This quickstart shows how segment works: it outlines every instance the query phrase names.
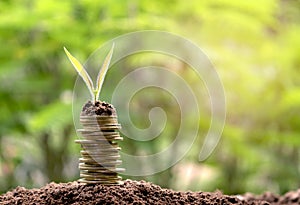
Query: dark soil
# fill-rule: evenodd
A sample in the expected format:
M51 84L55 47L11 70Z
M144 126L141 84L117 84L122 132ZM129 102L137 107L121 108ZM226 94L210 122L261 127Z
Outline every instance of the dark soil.
M263 205L272 204L276 205L287 204L300 204L300 190L294 192L290 192L281 197L270 193L266 193L259 196L255 196L251 194L246 194L242 196L233 196L223 195L220 191L212 192L181 192L168 189L164 189L154 184L143 181L135 181L127 180L121 185L85 185L77 182L63 183L58 184L54 183L47 184L46 186L39 189L26 189L22 187L19 187L0 196L0 204L8 205L9 204L91 204L184 204L227 205L233 204L244 205L256 205L260 204Z
M116 111L114 107L110 104L103 101L97 101L94 103L90 101L88 101L83 107L81 114L82 115L87 116L98 115L103 116L107 116L116 115Z
M300 203L300 189L296 190L298 191L291 191L282 196L277 195L269 192L267 192L261 195L256 196L250 193L248 193L242 196L244 199L249 201L254 200L264 200L269 202L270 204L275 205L287 205L285 204L292 205L299 205Z

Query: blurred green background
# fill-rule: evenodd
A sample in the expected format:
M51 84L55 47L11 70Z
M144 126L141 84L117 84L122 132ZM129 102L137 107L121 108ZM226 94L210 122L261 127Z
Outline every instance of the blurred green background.
M165 30L188 38L200 45L215 66L223 82L227 103L227 119L222 138L215 151L207 161L201 163L197 161L199 148L196 143L184 159L174 167L152 176L131 178L148 180L160 185L178 190L193 190L212 191L219 188L227 194L248 192L261 193L267 190L278 193L282 193L300 187L300 11L300 0L273 0L251 1L225 0L156 1L137 0L125 1L121 0L101 1L89 0L75 1L1 0L0 5L0 173L0 194L17 186L39 187L50 181L65 182L78 179L79 173L77 168L80 146L74 143L76 136L72 116L72 90L77 74L68 61L62 49L64 45L79 59L84 62L90 54L102 44L111 39L125 33L147 29ZM137 154L145 149L156 150L157 143L150 143L140 146L129 140L122 142L122 148ZM122 66L125 70L147 64L150 60L138 55L134 59L126 61L114 67ZM196 86L195 76L178 61L168 66L176 68L179 73ZM152 102L156 100L165 105L165 110L168 114L168 102L170 98L151 91ZM176 114L169 115L169 132L177 129ZM119 68L108 74L110 79L121 79L124 74ZM204 118L199 126L203 133L209 128L209 118ZM145 114L140 121L138 115L134 115L141 126L146 126L148 122ZM149 111L148 105L143 107L143 100L138 100L140 113ZM105 87L103 93L103 99L108 98L110 90ZM166 62L155 62L164 66Z

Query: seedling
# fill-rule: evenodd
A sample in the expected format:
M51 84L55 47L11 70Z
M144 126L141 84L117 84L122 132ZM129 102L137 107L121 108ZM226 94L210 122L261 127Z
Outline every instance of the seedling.
M113 106L107 103L99 101L99 97L105 76L109 67L113 52L114 44L106 57L97 77L96 88L94 85L90 77L85 69L79 61L75 57L70 54L66 48L64 49L73 66L82 78L86 85L91 95L91 99L94 103L90 101L84 105L80 117L80 121L84 128L78 130L82 135L84 139L80 140L75 140L76 143L80 143L82 148L81 155L82 156L79 160L80 178L79 182L90 184L100 183L103 184L119 184L121 179L116 172L125 171L124 169L116 167L121 163L119 152L120 149L116 141L124 139L119 134L118 129L120 128L120 124L118 124L116 112Z
M89 91L91 95L93 101L95 102L99 100L99 97L106 74L109 67L110 62L112 57L114 47L114 43L110 51L106 57L102 66L98 74L96 85L96 89L89 75L83 66L75 57L70 54L68 50L64 47L64 50L73 66L82 78L88 88Z

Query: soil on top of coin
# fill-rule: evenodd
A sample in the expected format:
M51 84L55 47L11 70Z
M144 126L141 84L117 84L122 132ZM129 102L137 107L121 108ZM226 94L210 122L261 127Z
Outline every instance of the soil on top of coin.
M143 181L139 181L125 180L123 184L119 185L103 185L99 184L91 185L85 185L77 182L61 183L51 183L39 189L26 189L22 187L19 187L0 196L0 204L8 205L9 204L70 204L74 205L85 204L183 204L230 205L234 204L241 205L263 205L272 204L270 205L296 204L300 204L300 190L288 193L282 196L275 195L268 192L259 196L256 196L252 194L238 195L240 196L233 195L231 196L222 194L220 191L212 192L186 192L174 191L170 189L164 189L157 185Z
M116 111L114 107L110 104L103 101L98 101L94 102L88 101L83 107L81 114L83 116L94 116L92 115L107 116L116 115Z

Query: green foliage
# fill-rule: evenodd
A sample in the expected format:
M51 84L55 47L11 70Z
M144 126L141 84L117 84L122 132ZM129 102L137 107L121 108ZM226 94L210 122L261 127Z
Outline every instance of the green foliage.
M38 0L26 1L9 0L0 2L0 125L0 193L18 185L30 187L40 186L49 181L66 181L78 178L77 163L79 148L74 144L75 135L71 113L71 94L76 75L71 69L61 48L66 45L79 59L84 59L103 43L121 34L144 29L159 29L173 32L191 39L199 44L211 59L223 81L227 100L227 121L221 141L213 155L206 162L198 163L197 158L203 138L210 125L210 109L200 105L202 117L199 125L201 132L192 149L182 162L165 172L146 178L164 186L177 189L210 190L221 189L226 193L238 193L249 191L258 193L267 190L280 193L299 187L300 143L299 137L300 133L300 75L299 71L300 61L300 5L298 1L265 0L260 2L231 0L203 1L192 0L188 2L176 0L172 1L121 0L105 1L96 0L74 1L69 0L63 1ZM151 91L151 96L141 94L141 99L137 95L133 106L138 112L134 113L133 120L141 127L146 127L150 124L146 114L151 106L162 105L168 115L169 122L162 138L146 143L136 143L129 140L123 142L123 150L136 154L151 152L155 153L171 142L173 134L178 129L177 113L170 102L172 97ZM108 82L104 81L101 98L109 101L113 88L123 76L133 68L148 65L153 62L158 65L171 65L194 89L199 86L199 80L191 70L180 62L174 62L164 58L147 58L142 55L137 55L117 63L107 74ZM201 92L197 97L201 103L207 97L200 87ZM102 81L98 80L97 87L101 89ZM185 168L191 162L193 169Z
M106 74L108 70L110 62L112 57L114 45L113 45L110 51L106 57L102 66L98 74L96 86L96 88L95 88L91 79L89 75L85 69L77 59L70 54L68 50L64 47L65 52L67 55L73 66L84 81L88 88L92 96L92 100L94 101L98 101L101 90L104 80Z
M87 87L89 91L92 96L92 100L94 100L95 99L94 94L95 96L93 83L90 77L85 69L77 59L69 53L69 52L64 46L64 50L73 66L76 70L80 76L81 76Z

